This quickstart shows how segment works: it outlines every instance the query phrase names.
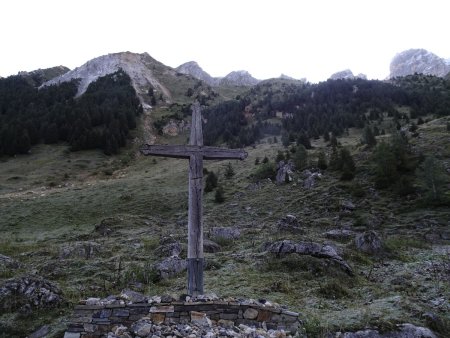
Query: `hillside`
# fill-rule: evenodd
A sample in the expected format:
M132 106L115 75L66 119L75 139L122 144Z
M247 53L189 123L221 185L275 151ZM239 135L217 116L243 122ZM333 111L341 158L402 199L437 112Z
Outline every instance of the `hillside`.
M220 184L224 189L225 203L215 203L214 191L205 195L205 235L218 245L214 253L207 253L206 290L224 296L264 299L283 304L302 313L305 333L310 337L319 337L331 332L350 332L366 328L378 329L384 332L395 330L396 324L407 323L428 327L443 338L449 327L447 294L449 290L448 229L449 212L447 207L425 203L426 190L419 173L412 176L414 190L400 199L395 189L377 188L374 182L376 173L372 155L375 151L360 144L361 129L351 128L338 139L338 149L348 148L357 168L351 181L342 180L341 170L316 169L318 155L324 151L327 162L331 162L332 148L321 139L311 141L312 149L307 151L308 158L304 168L316 173L314 183L306 185L312 174L303 169L293 171L291 183L276 184L266 179L255 180L255 175L261 172L264 156L272 166L276 157L287 150L271 136L248 148L249 158L243 162L231 162L235 174L225 179L227 162L206 161L205 168L218 174ZM20 314L27 299L11 302L1 287L2 306L0 314L1 331L10 337L21 337L48 323L50 335L56 337L64 330L64 321L78 300L115 294L126 288L152 295L169 294L177 297L185 291L185 271L161 281L153 265L169 255L173 243L178 243L183 258L186 252L187 186L187 163L183 160L145 157L136 154L135 146L124 148L119 156L108 157L97 151L68 152L65 145L39 145L33 154L1 159L0 174L0 220L1 286L9 279L32 274L58 284L64 301L58 308L29 308L27 318ZM427 117L428 122L418 126L417 137L408 136L412 154L436 154L438 168L449 163L448 118ZM336 263L326 259L295 254L272 255L264 251L266 244L281 240L318 243L331 246L349 265L353 272L350 276ZM372 250L357 249L355 237L374 230L382 245ZM213 227L232 227L241 233L235 239L215 238ZM182 142L187 135L183 134L178 138L160 136L156 143ZM376 138L379 143L388 138L387 134ZM446 173L444 187L450 183Z

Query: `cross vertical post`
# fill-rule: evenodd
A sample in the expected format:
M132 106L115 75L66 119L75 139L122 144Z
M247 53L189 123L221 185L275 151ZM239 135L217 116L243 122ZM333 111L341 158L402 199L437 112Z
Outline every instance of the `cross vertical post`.
M188 294L194 296L203 294L203 272L204 264L203 241L203 223L202 216L203 212L202 204L203 184L202 180L203 176L203 154L191 154L189 161L189 200L188 223L188 253L187 257L188 275ZM199 104L194 104L192 110L191 130L189 144L193 146L203 146L202 122Z
M194 296L203 294L203 276L204 264L203 241L203 223L202 218L203 208L202 204L203 184L202 180L203 176L203 160L214 160L235 159L244 160L248 155L243 149L226 149L217 147L203 146L202 120L200 108L200 104L196 101L192 106L192 114L191 131L189 145L153 145L145 144L140 150L143 155L147 155L189 159L189 201L188 224L188 250L187 259L188 273L187 294Z

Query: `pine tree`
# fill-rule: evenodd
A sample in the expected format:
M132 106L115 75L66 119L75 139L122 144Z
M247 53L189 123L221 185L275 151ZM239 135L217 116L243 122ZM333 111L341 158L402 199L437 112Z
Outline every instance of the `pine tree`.
M216 174L212 171L207 172L207 176L205 182L205 186L204 190L206 194L207 193L213 190L217 187L218 183L218 178Z
M328 166L325 153L323 152L325 151L320 151L318 154L318 158L317 167L322 170L326 170Z
M363 128L362 139L362 143L367 145L370 149L371 148L376 145L377 142L373 132L370 126L366 125L364 129Z
M373 157L375 164L375 175L374 179L376 188L386 188L390 186L398 179L399 175L397 168L397 161L394 152L388 143L382 142L376 148L374 152Z
M425 199L429 202L434 203L439 202L443 199L444 195L445 187L445 174L444 170L440 164L435 157L431 156L427 157L417 170L417 175L421 183L421 187L425 190Z
M225 201L224 190L222 186L219 186L216 190L215 197L214 201L217 203L223 203Z
M332 149L330 156L329 165L329 169L335 171L340 170L340 169L342 166L340 157L338 152L336 146L333 146Z
M296 170L300 170L304 169L307 165L308 161L308 154L306 148L301 144L297 146L297 148L295 154L293 154L293 160Z
M349 180L353 179L355 174L356 168L354 161L349 150L345 148L342 148L340 152L341 165L340 170L342 171L341 180Z
M226 167L225 172L224 174L225 178L229 179L233 177L235 174L235 172L230 162L229 161Z

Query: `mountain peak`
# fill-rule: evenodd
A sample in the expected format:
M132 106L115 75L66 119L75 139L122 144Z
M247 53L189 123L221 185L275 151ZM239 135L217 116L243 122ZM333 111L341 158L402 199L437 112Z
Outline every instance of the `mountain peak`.
M450 71L450 66L448 62L442 58L424 49L410 49L399 53L392 59L390 66L390 78L409 75L416 73L421 73L427 75L433 75L443 77Z
M251 75L248 71L244 70L240 70L236 71L231 72L223 78L221 79L220 83L224 85L250 86L256 85L260 81L251 76Z
M95 58L78 67L73 70L44 83L42 86L45 86L70 81L73 79L80 79L80 83L78 89L77 96L81 95L85 92L89 85L100 77L110 74L122 69L130 76L137 94L141 97L145 95L150 87L154 88L162 92L166 98L170 98L170 93L159 81L153 74L156 69L163 67L169 68L152 58L148 53L144 53L140 54L127 51L127 52L112 53Z
M218 79L215 79L202 69L196 61L189 61L177 67L176 70L180 73L190 75L210 85L211 86L216 86L218 83Z

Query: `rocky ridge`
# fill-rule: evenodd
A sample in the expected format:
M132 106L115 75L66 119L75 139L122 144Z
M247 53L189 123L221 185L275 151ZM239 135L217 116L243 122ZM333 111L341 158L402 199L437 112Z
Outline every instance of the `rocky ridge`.
M442 77L446 76L450 71L450 65L448 61L424 49L410 49L397 54L392 60L390 66L390 78L391 78L409 75L416 73L421 73L427 75L432 75Z
M238 70L240 71L234 71L230 73L220 80L220 84L223 85L249 86L257 85L256 84L260 81L251 76L251 75L248 71L242 70Z
M342 79L356 79L358 78L367 80L367 76L366 75L361 73L355 76L351 70L349 69L345 69L347 70L340 71L335 73L331 75L329 79L333 80Z
M251 75L248 71L242 70L230 72L229 74L224 77L213 77L206 72L195 61L191 61L181 65L176 68L177 71L183 74L189 75L206 83L211 86L218 86L222 85L227 86L251 86L256 85L260 81L251 76Z
M215 78L210 75L206 72L199 66L197 62L193 61L191 61L183 64L177 67L176 70L181 73L184 74L190 75L206 83L211 86L216 86L220 83L220 78Z
M70 81L74 79L80 79L77 96L82 95L87 89L90 84L99 78L115 72L121 69L129 75L132 81L133 86L141 100L147 93L150 87L159 92L170 102L171 93L155 74L155 70L161 71L176 76L176 71L171 68L166 66L154 59L147 53L140 54L128 52L120 52L101 56L93 59L78 67L73 70L44 83L42 86L46 86Z

